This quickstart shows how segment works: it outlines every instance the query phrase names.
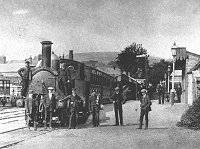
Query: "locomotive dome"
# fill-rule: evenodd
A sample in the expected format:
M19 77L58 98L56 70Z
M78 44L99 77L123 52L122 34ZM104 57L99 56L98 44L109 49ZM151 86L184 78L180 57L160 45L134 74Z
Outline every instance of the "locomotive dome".
M59 58L53 51L51 55L51 60L59 60Z
M58 56L53 52L52 51L51 58L51 68L52 68L58 71L60 66L59 67L60 61L60 60Z

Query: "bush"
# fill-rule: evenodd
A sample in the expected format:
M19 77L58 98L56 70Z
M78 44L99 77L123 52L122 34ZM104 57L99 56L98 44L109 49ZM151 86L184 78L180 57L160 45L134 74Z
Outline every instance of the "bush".
M185 111L181 117L181 121L177 123L177 126L184 126L190 128L198 128L196 129L200 128L199 126L200 118L200 98L198 98L198 99L194 101L192 105Z

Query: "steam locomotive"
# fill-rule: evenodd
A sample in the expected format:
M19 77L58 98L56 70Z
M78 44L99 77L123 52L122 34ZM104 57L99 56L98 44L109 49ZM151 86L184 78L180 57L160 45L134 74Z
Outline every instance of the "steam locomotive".
M101 98L103 104L111 102L110 97L114 90L116 83L116 79L112 76L105 73L97 69L87 66L83 63L73 60L73 52L71 49L69 52L69 59L65 59L64 57L59 57L51 51L51 45L54 44L50 41L41 41L42 47L42 57L41 64L34 68L32 72L32 79L29 85L29 90L33 90L37 94L37 98L48 93L47 90L48 87L54 87L54 93L56 96L57 102L56 111L54 116L58 117L60 123L64 125L68 122L69 116L69 106L68 102L65 97L71 93L71 88L76 88L77 94L81 97L83 101L80 106L79 111L80 118L86 119L88 115L90 109L90 105L89 96L92 90L95 90L100 93ZM62 87L61 89L60 83L58 79L60 72L60 65L65 64L68 72L67 75L68 80L67 83L69 83L66 93L64 93ZM41 116L43 113L38 114Z

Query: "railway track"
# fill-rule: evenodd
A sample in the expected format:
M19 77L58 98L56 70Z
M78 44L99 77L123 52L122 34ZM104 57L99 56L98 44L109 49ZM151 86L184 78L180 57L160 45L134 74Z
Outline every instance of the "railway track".
M26 126L24 116L25 111L24 108L5 108L5 107L0 110L0 148L8 148L8 147L16 144L25 140L18 136L20 130L22 131ZM16 135L16 139L15 137Z
M7 109L0 111L0 134L1 134L13 131L20 129L25 128L26 124L25 126L24 113L24 108L20 108L16 109L17 108L13 109Z
M59 127L61 128L54 127L56 128L51 130L49 129L44 129L44 127L38 127L38 131L34 131L32 127L31 130L29 130L27 129L25 121L25 112L24 108L13 108L7 109L7 108L0 111L0 149L3 148L7 148L12 147L15 145L28 139L31 139L40 135L41 135L60 129L66 129L66 127ZM82 127L81 125L80 127Z

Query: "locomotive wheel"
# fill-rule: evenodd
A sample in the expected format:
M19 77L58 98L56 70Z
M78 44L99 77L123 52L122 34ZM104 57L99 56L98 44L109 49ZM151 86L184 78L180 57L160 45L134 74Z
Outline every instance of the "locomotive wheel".
M23 99L18 99L16 102L17 107L23 107L24 103Z
M16 97L15 95L11 97L11 104L13 107L17 107L16 106L17 95Z
M2 101L1 101L3 108L5 106L6 102L6 101L2 99Z

